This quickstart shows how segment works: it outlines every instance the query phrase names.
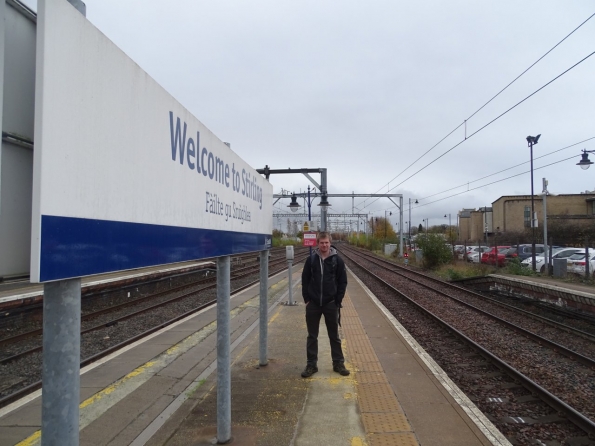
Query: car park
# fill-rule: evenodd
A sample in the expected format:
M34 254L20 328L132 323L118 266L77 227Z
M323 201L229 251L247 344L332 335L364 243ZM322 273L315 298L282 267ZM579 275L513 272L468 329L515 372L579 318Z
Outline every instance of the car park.
M552 260L557 258L560 259L567 259L574 254L581 252L584 252L584 248L576 248L556 247L552 249ZM542 255L536 256L536 271L544 273L546 269L545 264L545 258L544 254L540 254ZM520 263L522 267L531 268L532 266L532 258L528 257ZM595 249L593 252L595 253Z

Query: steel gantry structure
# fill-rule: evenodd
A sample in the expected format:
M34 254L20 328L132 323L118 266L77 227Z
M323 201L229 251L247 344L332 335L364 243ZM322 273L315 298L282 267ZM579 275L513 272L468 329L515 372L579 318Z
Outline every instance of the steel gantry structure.
M356 198L388 198L399 210L399 256L403 256L403 198L402 194L358 194L354 193L348 194L332 194L328 193L322 194L321 190L321 194L324 198L328 197L339 198L352 198L352 214L330 214L333 216L367 216L367 214L357 214L353 212L353 200ZM295 197L304 198L308 197L306 192L299 192L301 193L274 194L272 198L276 199L275 203L281 199ZM326 219L327 217L326 208L324 208L324 215L321 207L321 226L322 230L326 230ZM273 214L273 217L291 216L292 217L302 216L307 217L307 214ZM299 169L293 169L292 172L299 172ZM399 203L392 199L394 198L398 198Z

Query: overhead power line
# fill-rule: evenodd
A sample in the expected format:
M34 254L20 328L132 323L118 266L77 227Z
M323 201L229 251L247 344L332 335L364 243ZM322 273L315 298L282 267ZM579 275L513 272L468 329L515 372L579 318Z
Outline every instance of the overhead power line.
M457 186L449 188L422 198L418 198L418 200L426 200L429 198L449 192L469 185L493 176L521 166L530 162L531 161L526 161L519 164L506 168L494 173L469 181ZM411 206L412 209L430 204L474 190L528 173L531 170L528 170L500 180L475 187L460 192L431 202L420 204L417 206ZM595 136L593 136L542 155L533 159L538 160L552 155L561 151L569 149L576 146L595 139ZM573 155L573 156L535 169L533 170L538 170L548 166L572 159L578 155ZM395 209L395 206L385 209L388 210ZM403 211L409 211L408 206Z
M479 189L504 181L526 174L530 172L530 169L517 174L498 180L475 187L449 196L445 197L426 203L415 206L415 208L422 207L445 200L466 193ZM543 168L547 167L576 158L576 155L573 156L533 169L534 171L543 169Z
M417 200L425 200L434 196L442 194L465 186L499 174L531 162L528 160L516 165L485 176L465 183L437 193L422 198ZM595 136L592 137L556 150L540 156L534 158L535 161L545 157L550 156L558 152L571 148L588 141L595 139Z
M520 101L484 125L464 139L459 142L430 162L422 167L399 183L388 190L390 192L428 167L446 155L472 137L486 128L521 104L558 79L595 54L595 51L594 51L566 70ZM374 199L370 204L374 203L378 199Z
M555 45L520 74L478 109L474 112L466 119L435 144L409 165L405 168L385 185L390 188L390 183L396 179L426 155L462 126L467 124L465 123L474 116L508 88L540 61L544 58L557 47L592 18L595 16L595 13L590 16L578 26ZM374 193L377 193L385 187L383 186ZM469 138L465 134L465 140ZM363 203L364 205L367 200L364 200ZM370 203L371 204L377 200L375 200ZM393 188L387 190L395 189Z

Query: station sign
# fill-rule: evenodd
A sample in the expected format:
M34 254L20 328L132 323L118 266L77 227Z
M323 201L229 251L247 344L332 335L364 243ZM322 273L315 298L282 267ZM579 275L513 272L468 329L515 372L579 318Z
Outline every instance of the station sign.
M268 249L271 244L273 186L236 154L65 0L43 0L38 5L36 74L35 136L31 258L31 282L42 282Z
M304 232L303 235L303 246L309 247L313 247L317 246L317 242L316 238L317 234L313 231L308 231L310 232Z

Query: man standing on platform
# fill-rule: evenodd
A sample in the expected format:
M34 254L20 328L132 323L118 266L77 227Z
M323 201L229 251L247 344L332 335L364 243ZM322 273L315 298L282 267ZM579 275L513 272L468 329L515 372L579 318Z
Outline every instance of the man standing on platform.
M320 232L317 237L318 247L306 261L302 274L302 293L306 308L306 321L308 333L307 342L307 365L301 376L305 378L309 377L318 371L317 365L318 355L318 337L321 317L324 316L330 343L334 371L344 376L351 374L345 367L338 329L340 322L340 309L347 285L347 276L344 262L339 256L335 248L331 246L331 235L327 232Z

